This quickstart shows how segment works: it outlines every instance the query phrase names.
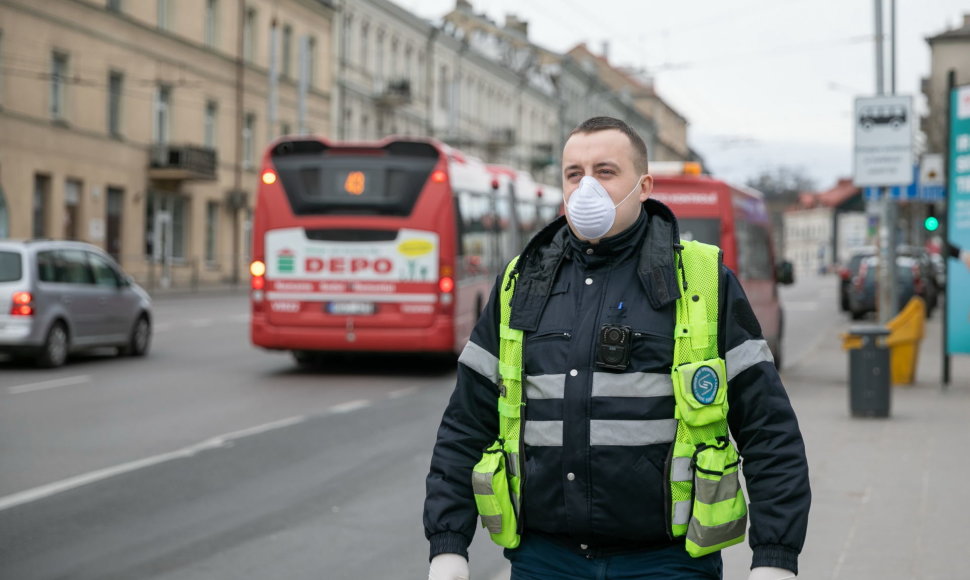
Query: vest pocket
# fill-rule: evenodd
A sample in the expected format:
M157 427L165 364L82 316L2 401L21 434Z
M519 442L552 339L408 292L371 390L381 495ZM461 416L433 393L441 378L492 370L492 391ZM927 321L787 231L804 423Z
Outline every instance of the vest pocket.
M747 520L746 502L739 480L740 459L733 445L724 437L715 445L699 445L693 457L694 474L694 498L692 513L687 531L686 545L689 553L695 557L711 553L740 542L744 539Z
M512 501L509 478L514 476L517 481L519 477L509 473L505 453L500 442L496 441L484 451L482 458L473 468L472 483L475 503L483 525L488 531L493 541L506 548L516 548L520 539L517 533L517 520Z
M683 421L691 427L700 427L724 420L727 416L727 380L724 359L716 358L680 365L674 369L672 378L676 392L676 418Z

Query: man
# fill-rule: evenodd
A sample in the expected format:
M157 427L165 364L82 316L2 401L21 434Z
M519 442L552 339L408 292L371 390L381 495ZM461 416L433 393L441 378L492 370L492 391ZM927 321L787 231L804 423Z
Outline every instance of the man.
M649 198L652 187L644 142L624 121L596 116L574 129L563 150L563 186L567 212L531 240L517 262L509 327L523 330L523 388L521 465L520 542L506 550L514 580L566 578L722 578L722 566L719 551L695 557L685 549L685 537L671 532L671 450L677 424L673 419L677 402L671 380L677 302L689 276L679 277L684 267L676 220L667 207ZM810 498L807 463L797 422L755 317L735 276L721 265L708 282L720 284L718 350L727 363L727 425L743 457L750 502L750 541L753 551L751 580L793 579L806 530ZM468 577L467 550L476 528L476 502L471 471L499 434L498 396L506 396L499 367L499 298L505 285L501 277L459 361L456 387L442 420L428 478L424 522L431 549L431 580L456 580ZM621 365L605 364L598 353L608 328L629 328L628 361Z

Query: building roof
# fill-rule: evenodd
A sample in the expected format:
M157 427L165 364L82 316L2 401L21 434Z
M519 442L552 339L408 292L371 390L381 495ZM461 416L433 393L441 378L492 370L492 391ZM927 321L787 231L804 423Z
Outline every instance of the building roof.
M952 29L926 39L931 44L939 41L962 40L970 40L970 13L963 14L963 24L957 28Z

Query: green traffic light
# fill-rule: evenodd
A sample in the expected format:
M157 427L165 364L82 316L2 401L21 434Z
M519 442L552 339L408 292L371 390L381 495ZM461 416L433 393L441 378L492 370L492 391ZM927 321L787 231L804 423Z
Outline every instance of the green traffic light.
M936 217L930 216L925 219L924 224L925 229L932 232L937 230L939 226L939 221Z

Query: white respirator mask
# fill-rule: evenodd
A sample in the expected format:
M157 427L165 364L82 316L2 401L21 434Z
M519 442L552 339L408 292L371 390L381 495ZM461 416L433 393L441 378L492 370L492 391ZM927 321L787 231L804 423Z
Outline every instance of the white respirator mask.
M566 203L566 211L573 227L580 236L588 240L598 239L604 236L614 225L617 207L626 201L633 193L639 189L642 178L638 181L636 186L618 203L614 204L609 194L605 189L594 177L584 176Z

